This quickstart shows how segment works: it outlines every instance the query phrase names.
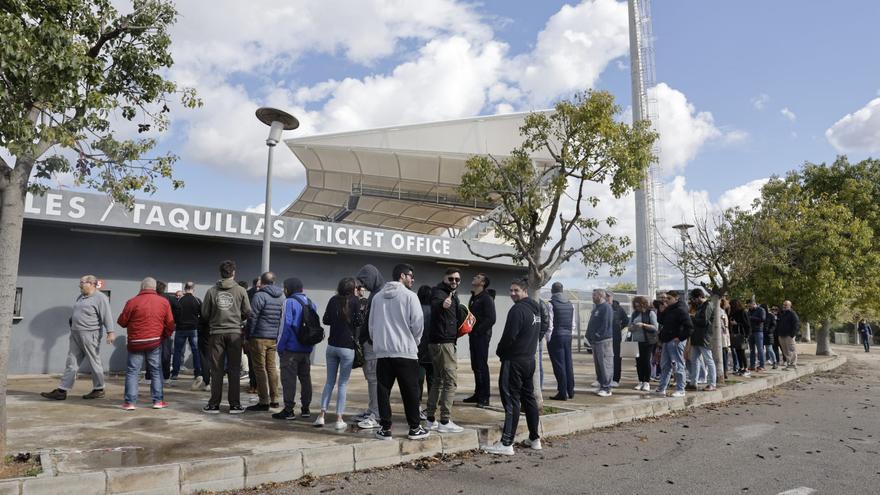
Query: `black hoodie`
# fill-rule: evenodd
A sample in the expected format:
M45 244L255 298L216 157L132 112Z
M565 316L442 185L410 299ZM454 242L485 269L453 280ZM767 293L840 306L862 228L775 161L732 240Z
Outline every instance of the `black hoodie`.
M384 279L380 274L378 269L373 264L367 264L360 268L356 277L370 294L366 303L366 309L364 313L364 322L360 330L359 341L362 345L366 342L372 343L370 339L369 326L369 313L372 301L375 295L381 290L385 283Z
M678 302L668 307L658 315L658 320L661 325L661 329L659 335L659 342L664 343L669 342L677 338L681 341L687 340L693 331L694 327L686 304L683 300L679 300Z
M444 308L443 303L453 291L445 282L442 282L432 289L430 302L431 310L431 320L429 328L429 343L433 344L456 343L458 336L458 322L459 318L458 313L460 302L457 294L453 294L452 299L452 303L449 308Z
M537 348L541 324L540 309L537 302L528 297L516 302L513 307L509 310L503 332L497 347L496 353L502 361L513 360L533 360Z

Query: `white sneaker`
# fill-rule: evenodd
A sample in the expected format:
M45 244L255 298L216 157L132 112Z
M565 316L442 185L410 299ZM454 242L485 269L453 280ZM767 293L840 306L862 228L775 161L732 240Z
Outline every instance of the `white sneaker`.
M529 440L527 439L524 443L525 445L533 450L541 450L543 449L541 440L542 439L538 438L533 440Z
M612 392L607 390L599 390L596 394L601 397L610 397L612 394Z
M673 397L685 397L686 394L685 391L677 390L670 395Z
M463 432L464 428L454 423L454 422L450 420L445 424L440 423L436 430L441 433L456 433Z
M514 455L514 450L512 445L503 445L500 441L491 445L487 445L481 446L481 450L491 454L502 455L506 455L510 456Z
M615 388L619 387L620 383L616 381L612 381L610 385L612 387L610 388Z
M374 429L380 426L378 422L373 418L368 416L366 419L364 419L357 423L358 427L362 429Z
M650 384L647 382L646 381L643 385L643 386L642 390L646 392L650 392L651 390Z
M203 384L201 388L202 391L210 391L211 389L211 385L209 384Z
M199 390L203 387L204 383L203 377L201 376L197 376L194 380L191 386L191 390Z
M644 382L639 382L637 386L634 387L634 390L640 391L644 389L643 388L645 384Z
M433 422L429 421L426 421L426 426L425 428L430 431L438 431L438 428L440 424L438 420Z
M591 386L594 387L599 387L600 385L601 384L597 381L595 381L591 383Z
M348 426L347 423L342 420L339 420L335 422L334 426L335 430L339 431L343 431L346 430L347 426Z
M420 418L420 420L424 421L427 420L427 416L424 409L422 409L419 414Z
M319 415L315 421L313 422L313 426L318 427L323 427L325 423L323 415Z

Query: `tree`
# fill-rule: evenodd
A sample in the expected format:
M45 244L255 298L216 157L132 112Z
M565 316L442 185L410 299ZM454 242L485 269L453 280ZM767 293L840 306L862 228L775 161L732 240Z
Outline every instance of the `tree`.
M760 300L778 302L790 300L803 321L823 323L817 335L817 355L830 355L829 332L832 318L861 291L861 282L876 253L872 253L874 242L874 234L867 221L854 215L852 210L837 198L818 187L821 182L813 181L816 166L807 164L802 172L790 172L784 179L774 178L763 187L759 201L760 207L754 217L761 243L773 253L772 257L754 261L758 264L747 282Z
M19 257L25 195L29 191L40 193L48 187L41 181L64 171L72 174L76 183L105 192L118 202L131 206L134 191L155 192L157 179L168 178L175 189L183 185L172 177L173 155L145 156L155 147L156 139L123 139L116 136L113 122L121 122L140 133L167 129L170 98L179 96L184 106L192 108L201 104L194 92L165 79L163 72L172 65L168 29L178 15L171 0L133 0L131 13L121 15L110 0L53 0L33 1L11 0L0 3L0 68L0 144L12 157L11 164L0 158L0 456L6 452L6 398L9 342ZM63 149L76 158L72 161L62 154Z
M589 276L594 276L602 265L608 265L612 274L622 274L622 265L632 254L626 249L630 242L626 236L618 237L602 231L603 226L613 227L617 221L613 216L602 220L587 215L585 211L598 205L599 199L585 190L590 183L608 184L614 197L618 197L636 188L645 177L648 166L656 160L651 148L658 135L650 130L648 121L638 121L631 126L614 120L621 110L610 93L602 91L590 91L578 95L571 101L558 102L553 113L530 113L520 129L524 142L503 159L487 156L474 156L468 159L459 192L465 199L499 203L498 213L486 218L498 237L510 245L511 251L486 257L467 244L472 254L487 259L505 257L527 264L530 291L539 290L563 263L577 256L583 263ZM548 166L536 167L531 155L538 151L546 152L553 160ZM572 200L571 211L565 211L565 196Z
M636 284L634 282L626 281L622 281L610 285L606 288L613 292L623 292L636 292L637 288Z

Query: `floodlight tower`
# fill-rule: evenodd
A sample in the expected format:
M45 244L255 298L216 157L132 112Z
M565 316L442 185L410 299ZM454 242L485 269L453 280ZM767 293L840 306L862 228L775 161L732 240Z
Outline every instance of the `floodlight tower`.
M650 10L650 0L628 0L632 98L632 112L633 122L647 118L656 129L657 114L655 103L648 98L648 89L654 86L654 56ZM654 186L657 175L656 164L651 164L646 177L635 192L637 274L637 293L654 298L657 287L657 231L656 227ZM658 152L655 146L654 153Z

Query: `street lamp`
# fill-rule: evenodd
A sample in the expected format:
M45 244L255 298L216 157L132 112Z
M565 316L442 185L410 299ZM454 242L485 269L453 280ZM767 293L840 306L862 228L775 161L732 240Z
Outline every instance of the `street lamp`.
M686 242L688 235L688 230L694 227L692 224L683 223L672 226L673 228L679 231L682 243L682 252L681 256L682 266L681 268L684 281L685 300L688 296L688 279L686 269L686 259L687 253L686 246L687 246Z
M270 132L266 142L268 149L268 159L265 201L263 243L262 250L262 273L268 272L270 263L270 248L272 227L271 222L271 183L273 152L275 147L280 140L283 130L292 130L299 127L299 121L292 115L281 110L269 107L262 107L256 110L256 117L262 122L270 127Z

